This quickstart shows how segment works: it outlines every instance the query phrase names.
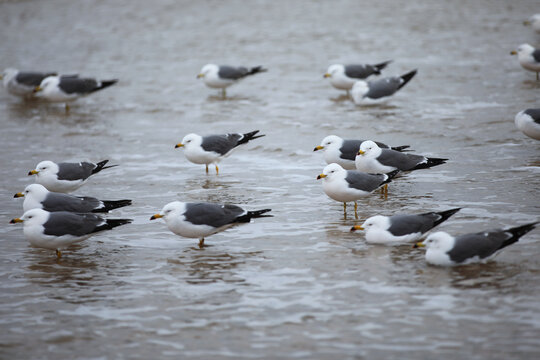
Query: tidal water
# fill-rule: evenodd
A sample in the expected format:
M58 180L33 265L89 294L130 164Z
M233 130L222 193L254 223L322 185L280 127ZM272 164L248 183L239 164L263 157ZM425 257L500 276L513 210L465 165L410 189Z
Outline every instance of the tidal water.
M62 105L20 101L0 88L0 300L0 358L5 359L446 359L531 359L540 357L540 230L534 230L489 263L442 269L425 264L423 251L409 246L368 246L361 233L349 233L349 227L372 215L439 211L455 207L464 208L438 228L456 234L517 225L540 219L540 144L514 128L514 115L525 108L539 107L540 83L508 53L524 42L540 47L540 37L521 23L539 9L536 1L303 1L202 1L50 0L0 2L1 66L121 79L117 85L73 103L68 114ZM22 201L12 196L34 180L26 173L43 159L58 161L104 160L120 165L97 174L75 193L106 199L132 199L134 205L113 211L107 217L131 217L135 222L69 247L58 261L52 251L30 247L19 225L8 225L9 219L22 215ZM325 165L322 155L311 150L328 134L377 140L393 145L410 144L416 153L451 159L444 165L406 175L390 184L388 199L376 194L359 201L359 221L350 209L345 219L341 204L328 198L316 178ZM196 240L177 237L161 222L148 219L172 200L226 202L252 209L273 208L272 216L206 238L207 247L199 250ZM395 96L381 105L356 106L322 77L330 63L381 62L393 58L384 75L399 75L417 67L418 75ZM265 134L221 162L219 176L187 161L176 145L187 133L247 132L258 129ZM258 66L270 69L229 88L226 100L195 77L205 63Z

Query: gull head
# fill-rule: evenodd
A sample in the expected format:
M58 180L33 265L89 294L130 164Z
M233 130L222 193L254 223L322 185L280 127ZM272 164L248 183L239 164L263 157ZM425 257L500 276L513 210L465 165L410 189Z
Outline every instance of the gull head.
M44 78L40 84L40 85L35 88L33 92L39 94L40 92L44 92L51 91L56 87L57 87L60 81L60 77L58 76L49 76L45 78Z
M202 138L201 136L194 133L190 133L183 138L181 142L175 145L175 148L182 147L186 148L187 149L194 146L200 146L202 143Z
M379 156L382 151L380 147L374 142L370 140L363 141L358 152L357 156L359 155L372 158L377 157Z
M185 202L175 201L169 203L165 205L159 213L152 216L149 220L154 220L159 218L163 218L167 222L174 218L180 218L185 211L186 207Z
M343 174L346 170L338 164L337 163L333 163L328 165L324 168L322 174L318 175L317 180L322 179L326 181L332 181L332 180L343 176Z
M431 249L444 252L448 252L453 246L454 242L454 238L446 232L440 231L434 233L430 235L422 242L416 243L413 247L424 247L428 250Z
M345 69L343 65L341 64L334 64L330 66L329 67L324 75L324 78L331 78L340 74L343 74L345 71Z
M41 209L32 209L25 212L22 217L13 219L9 222L12 223L24 222L25 227L30 226L36 225L40 226L44 224L48 220L49 214L48 212Z
M203 66L201 70L197 76L197 78L204 78L208 76L208 75L212 75L217 76L218 70L219 72L219 68L217 65L213 64L208 64L204 66Z
M518 58L527 57L531 55L535 50L535 48L529 44L525 43L518 46L517 51L513 51L512 50L511 55L518 55Z
M341 146L342 142L341 138L335 135L330 135L326 137L321 141L320 145L314 148L314 151L321 150L325 150L332 146L336 146L337 145Z
M41 176L52 175L57 173L59 169L58 165L51 161L47 160L39 163L38 164L35 169L30 171L27 175L36 175Z
M49 192L43 185L39 184L35 183L37 184L31 184L27 186L26 187L23 192L19 192L13 196L17 198L20 197L31 197L35 199L40 202L44 200Z
M386 216L377 215L369 218L362 224L362 228L367 232L371 229L376 229L387 230L390 226L389 220Z

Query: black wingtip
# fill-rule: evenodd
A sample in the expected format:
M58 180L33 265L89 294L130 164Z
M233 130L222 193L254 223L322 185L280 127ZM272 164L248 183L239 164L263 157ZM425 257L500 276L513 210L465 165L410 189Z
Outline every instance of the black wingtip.
M244 133L242 139L239 140L237 145L245 144L246 143L254 139L256 139L267 135L263 134L255 136L258 132L259 134L259 130L256 130L248 133Z
M534 229L539 222L535 222L527 224L507 229L507 230L504 231L512 234L511 238L503 242L499 248L500 249L501 249L512 244L516 242L524 235Z
M455 208L440 212L438 212L436 213L442 217L438 220L434 222L434 226L436 226L445 221L460 210L462 209L460 208Z
M389 64L393 62L393 60L389 60L378 64L376 64L374 66L378 71L382 70Z
M104 160L97 163L96 162L96 166L92 172L92 174L94 174L100 172L101 170L110 168L118 166L119 165L113 165L105 166L108 162L110 160Z
M385 174L388 176L388 178L385 183L389 182L401 171L398 169L395 170Z
M403 146L391 147L392 151L393 150L401 152L405 151L407 149L409 149L409 150L406 151L411 151L409 148L410 148L410 145L401 145Z
M100 212L108 212L114 209L115 209L127 206L132 205L132 200L126 199L122 200L102 200L103 206L102 208L96 209L92 211L97 213Z
M255 66L257 67L252 67L246 75L253 75L259 73L266 72L269 70L267 69L266 69L261 66Z
M402 74L401 78L403 81L403 83L397 88L399 89L406 85L416 74L418 70L416 69L413 70L403 75Z

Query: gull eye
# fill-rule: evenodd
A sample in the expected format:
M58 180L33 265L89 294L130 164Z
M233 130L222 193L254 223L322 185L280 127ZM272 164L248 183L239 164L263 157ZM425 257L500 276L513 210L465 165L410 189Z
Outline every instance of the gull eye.
M30 219L34 216L30 215L29 214L28 219Z

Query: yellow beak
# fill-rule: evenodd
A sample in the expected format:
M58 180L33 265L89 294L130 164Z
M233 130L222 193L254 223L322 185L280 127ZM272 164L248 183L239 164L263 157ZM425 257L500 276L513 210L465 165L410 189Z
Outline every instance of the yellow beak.
M36 93L43 90L40 86L36 86L33 91L35 93Z
M524 22L523 20L523 25L527 26L532 24L531 23L531 22L527 20L525 20Z
M23 193L19 192L15 194L14 197L15 198L24 197L25 195Z
M175 148L184 147L184 144L180 143L179 143L175 145Z
M351 227L350 231L353 232L357 230L364 230L364 228L363 227L359 225L354 225L356 226Z
M15 218L11 220L10 223L13 224L18 223L22 223L23 221L23 220L19 218Z
M164 215L157 214L153 215L150 219L150 220L154 220L160 218L164 217L162 216Z
M414 244L413 248L424 247L425 247L425 244L422 242L418 242Z
M328 78L332 76L330 73L326 73L322 76L325 78Z
M319 145L320 146L316 146L313 151L316 151L324 149L324 147Z
M511 55L517 55L517 51L513 50L515 51L511 51L510 54Z
M28 174L28 176L35 175L39 173L39 171L38 171L34 169L35 170L31 170Z
M358 151L358 155L362 155L366 153L364 152L366 151L360 150Z
M201 78L205 76L203 73L199 73L197 76L197 79Z
M321 174L317 176L317 180L327 177L327 175L323 174Z

